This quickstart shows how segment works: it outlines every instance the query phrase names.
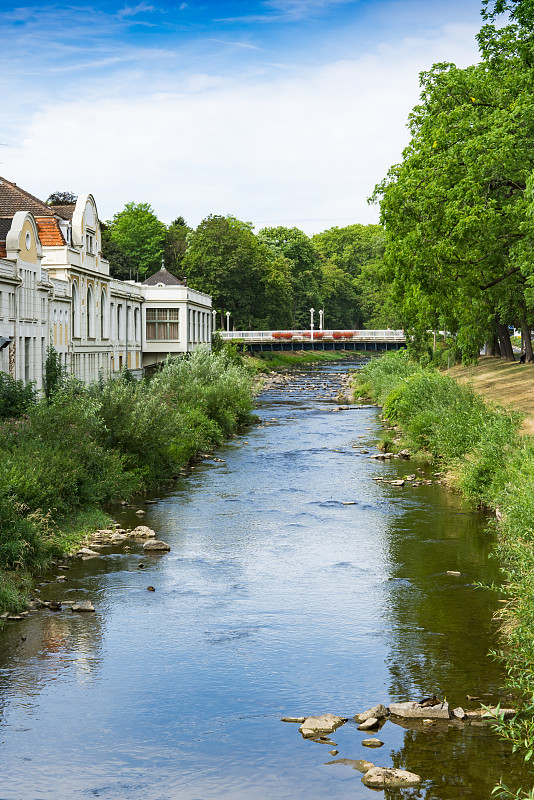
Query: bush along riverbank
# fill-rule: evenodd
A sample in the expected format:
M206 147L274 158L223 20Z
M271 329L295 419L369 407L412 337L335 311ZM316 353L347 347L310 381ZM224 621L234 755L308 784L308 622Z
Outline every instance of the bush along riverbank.
M355 393L368 397L383 406L385 424L382 447L390 449L393 438L402 437L398 445L437 463L447 474L447 482L477 504L495 510L498 533L496 552L503 574L500 620L501 649L497 654L504 662L508 675L507 687L516 694L520 703L520 713L511 720L497 720L500 735L511 742L513 750L522 752L526 761L534 760L534 437L520 434L521 414L485 402L468 386L459 384L447 375L410 361L406 352L397 352L372 361L356 375ZM494 796L505 798L534 798L534 789L510 790L503 783L494 789Z
M0 610L23 611L33 575L48 566L52 560L75 548L89 531L105 527L109 519L102 509L106 504L164 484L200 451L218 445L236 429L252 419L253 397L251 371L222 352L214 353L199 349L189 358L171 358L151 380L133 381L127 372L117 379L100 381L88 387L71 380L60 380L48 399L37 399L32 391L5 376L0 391L0 523Z

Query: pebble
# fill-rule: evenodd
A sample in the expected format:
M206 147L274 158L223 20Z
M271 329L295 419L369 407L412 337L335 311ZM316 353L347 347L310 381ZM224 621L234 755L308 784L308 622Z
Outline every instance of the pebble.
M366 739L362 740L362 744L363 746L376 748L383 746L384 743L380 740L376 738L368 738L370 739Z

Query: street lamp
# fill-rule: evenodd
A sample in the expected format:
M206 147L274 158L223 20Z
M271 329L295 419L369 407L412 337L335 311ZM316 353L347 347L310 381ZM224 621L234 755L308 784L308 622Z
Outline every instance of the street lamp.
M230 313L228 310L226 313L226 329L228 333L230 329L229 327L230 317Z
M217 312L214 308L214 310L212 310L212 320L213 318L212 326L212 338L214 333L216 329L216 318Z
M314 320L314 308L310 308L311 320L311 337L310 337L312 345L312 350L313 348L313 340Z
M322 332L323 328L323 323L324 309L320 309L322 310L319 310L320 320L320 329Z

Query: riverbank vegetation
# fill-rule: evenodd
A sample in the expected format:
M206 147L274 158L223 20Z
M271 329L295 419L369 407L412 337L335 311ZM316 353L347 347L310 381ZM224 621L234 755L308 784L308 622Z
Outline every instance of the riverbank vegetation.
M50 397L38 399L33 392L3 374L0 389L0 589L0 607L15 611L24 606L29 574L46 566L50 561L74 545L89 530L104 526L107 518L102 509L107 504L160 485L174 475L200 451L217 445L250 418L252 407L252 379L248 369L222 352L213 354L199 348L188 358L169 359L152 380L133 381L126 372L119 378L86 386L70 379L60 379Z
M381 219L386 231L385 262L401 312L405 329L411 333L415 346L424 347L435 330L452 333L465 361L475 360L483 343L489 342L491 354L514 360L508 326L521 327L527 362L533 361L530 331L534 323L532 214L534 207L534 8L530 0L482 0L483 25L478 35L480 63L462 69L451 63L437 63L421 74L421 100L409 117L411 140L400 163L391 168L385 180L376 187L373 199L380 202Z
M450 376L411 360L405 350L372 361L357 373L355 391L381 404L386 424L400 429L403 440L402 445L440 465L440 469L447 472L449 482L471 500L485 507L496 509L499 519L496 552L503 572L502 593L503 601L500 613L502 650L499 655L507 666L509 687L522 701L522 715L510 721L499 721L500 734L511 741L514 750L522 750L527 761L534 758L534 544L534 438L521 432L522 415L516 411L486 402L468 385L460 384ZM503 784L495 789L495 795L504 798L533 798L533 791L512 792Z

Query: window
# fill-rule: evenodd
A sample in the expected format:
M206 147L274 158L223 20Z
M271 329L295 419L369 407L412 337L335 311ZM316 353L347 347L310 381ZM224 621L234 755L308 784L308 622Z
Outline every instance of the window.
M80 337L80 323L79 300L79 296L77 283L73 281L72 288L72 313L73 335L75 337Z
M146 336L147 340L178 340L179 336L179 309L175 308L146 308Z
M90 233L86 233L86 252L89 254L93 255L95 252L95 239L94 234Z
M107 296L105 290L102 290L101 294L100 311L100 338L102 339L107 338L108 334L107 325Z
M94 321L94 303L92 287L88 285L87 294L86 316L87 330L87 338L95 338Z

